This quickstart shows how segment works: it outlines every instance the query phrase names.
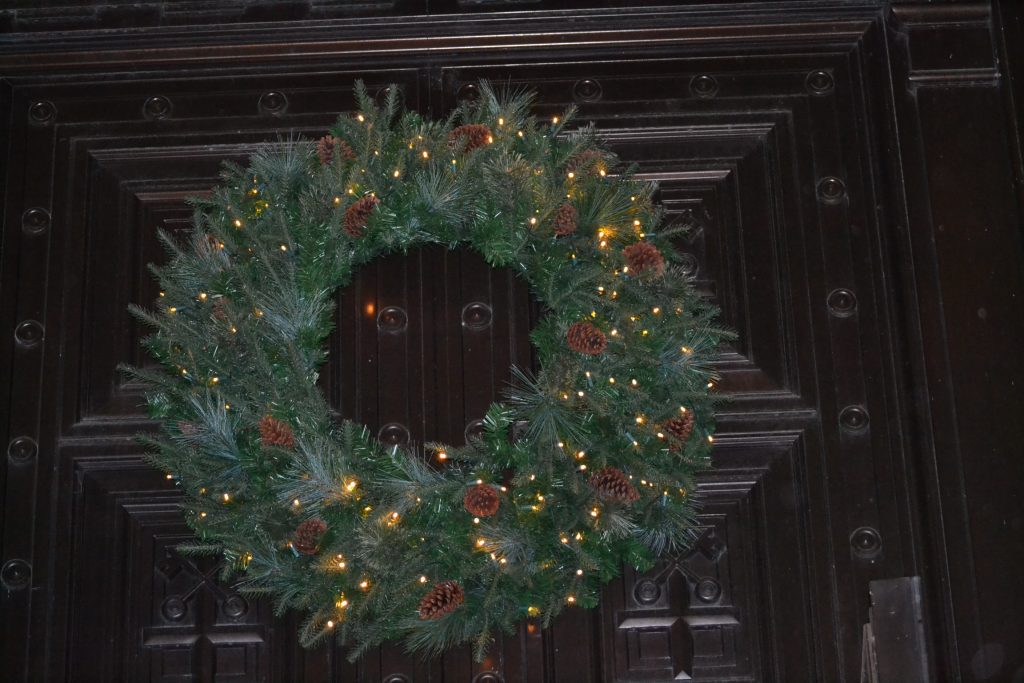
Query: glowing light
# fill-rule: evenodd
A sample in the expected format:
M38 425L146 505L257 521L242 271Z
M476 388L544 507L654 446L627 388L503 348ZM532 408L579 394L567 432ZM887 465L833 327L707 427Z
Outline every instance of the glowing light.
M485 539L481 538L478 538L476 542L477 547L483 547L486 543Z
M425 151L422 151L422 158L424 159L428 159L429 157L429 153L427 150L423 150Z
M567 173L567 177L570 179L572 179L575 177L575 173L571 171Z
M237 333L237 329L233 324L230 329L230 330L232 334L236 334Z
M280 247L279 247L282 252L286 252L288 249L287 245L283 244L281 244Z
M611 336L617 336L618 334L618 330L613 328L610 332Z
M161 291L158 293L159 297L164 297L166 296L166 292L165 291Z
M523 138L524 136L523 132L522 131L518 131L517 134L518 137Z
M345 485L345 489L349 492L354 491L358 484L357 480L354 479L349 481Z
M582 576L584 572L583 571L582 569L577 569L576 572L577 576Z
M571 595L567 597L567 603L572 604L574 604L576 600L574 596Z
M168 308L168 312L171 314L172 314L176 313L178 309L177 308L172 306Z
M595 518L599 516L599 509L595 507L591 509L590 514L591 516Z
M578 397L582 398L583 397L585 396L585 393L581 390L577 392Z
M609 377L609 380L608 380L610 384L615 384L616 382L615 378L613 377Z
M356 118L360 122L364 122L365 120L365 118L363 114L359 113Z
M475 524L479 524L480 522L480 518L476 517L473 518L473 523Z
M448 456L446 452L442 450L437 453L437 455L438 459L442 461L447 460Z
M536 225L537 223L537 218L535 217L531 217L529 220L530 225Z
M207 517L207 513L205 512L201 512L200 515L201 518L203 518Z
M569 541L568 537L564 536L561 536L560 538L560 542L563 544L567 544L570 542Z
M208 295L204 292L200 292L198 295L199 300L202 301L206 301L208 297Z
M419 582L422 584L427 583L428 579L428 577L422 574L419 578Z
M552 119L552 124L558 124L559 120L559 117L557 116L553 116Z
M652 313L655 315L659 315L661 312L661 311L660 307L653 307L652 309Z
M223 497L223 501L226 503L230 502L231 498L229 493L224 493L222 497Z
M395 169L393 172L393 177L398 178L400 175L400 171L399 169Z
M297 507L296 508L300 507L301 503L300 502L297 498L293 500L293 507Z
M644 424L645 420L645 419L642 415L638 415L637 417L636 415L635 422L639 425L640 425Z
M364 579L359 583L359 587L364 590L368 589L370 585L370 583L368 580Z
M528 606L527 611L528 615L532 616L536 616L540 614L540 610L538 607L534 606Z

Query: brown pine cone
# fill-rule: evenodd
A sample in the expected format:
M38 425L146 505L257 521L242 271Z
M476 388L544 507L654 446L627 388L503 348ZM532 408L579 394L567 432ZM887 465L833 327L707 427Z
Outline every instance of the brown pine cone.
M322 537L327 529L327 524L321 519L315 518L306 520L299 524L294 534L292 545L299 553L310 555L315 554L319 549L319 545Z
M355 238L361 236L363 230L373 210L380 204L380 200L372 195L368 195L361 198L347 208L344 217L344 228L347 234Z
M213 302L212 313L215 319L222 321L226 320L228 316L226 311L227 301L224 297L219 297Z
M597 150L585 150L570 159L566 165L566 171L575 173L586 172L592 175L597 173L598 166L604 159L603 153Z
M330 135L326 135L318 141L316 149L319 159L322 165L330 164L333 160L336 151L340 153L339 155L342 160L349 160L355 158L355 154L351 148L344 140Z
M437 620L452 612L464 602L465 596L463 588L456 581L446 581L434 586L422 599L419 606L419 617L424 620Z
M571 234L576 231L577 227L578 214L576 209L571 203L567 202L558 207L553 220L554 231L555 235L564 236Z
M464 507L471 514L477 517L486 517L494 515L498 511L500 504L500 500L499 496L492 486L485 484L478 484L468 489L464 497Z
M619 469L609 466L601 469L590 478L590 484L598 494L604 497L623 502L633 503L640 498L638 491L629 481L627 476Z
M449 147L454 148L458 148L460 144L464 144L463 151L467 153L474 150L485 146L490 142L492 134L490 129L485 124L466 124L453 129L449 135L448 140Z
M597 355L603 352L607 345L607 339L603 332L589 322L578 322L569 327L566 335L569 347L573 350L588 355Z
M665 266L664 258L655 246L647 242L639 242L626 247L623 251L628 267L635 273L651 272L657 275L663 274Z
M662 429L683 444L688 440L693 430L695 421L695 416L692 410L688 410L677 416L663 422Z
M295 443L293 433L289 424L277 419L270 415L266 415L260 420L258 425L261 437L261 441L264 446L275 446L287 449L293 448Z
M196 425L191 422L182 420L177 422L178 431L184 436L194 436L198 431Z

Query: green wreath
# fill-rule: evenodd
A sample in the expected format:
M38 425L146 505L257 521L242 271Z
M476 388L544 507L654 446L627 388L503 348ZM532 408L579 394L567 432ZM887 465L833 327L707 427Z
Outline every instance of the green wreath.
M440 123L402 109L394 86L379 106L357 82L358 114L343 117L319 143L298 142L257 150L247 167L225 163L223 183L207 199L194 199L194 230L187 244L162 233L170 264L153 270L162 286L156 310L131 309L157 331L143 343L165 369L126 369L153 386L146 400L163 430L147 439L156 462L183 490L186 519L199 538L182 551L224 554L227 577L237 576L240 590L271 594L278 610L299 609L309 613L300 638L308 646L332 633L352 644L351 657L389 638L432 654L470 640L481 659L498 628L512 633L524 617L546 625L567 606L591 607L624 563L647 569L661 552L686 548L694 538L696 472L708 467L713 415L711 360L724 333L715 327L716 310L695 291L670 241L682 228L659 227L663 212L652 204L653 184L633 178L632 169L611 176L615 156L598 144L593 126L565 130L574 110L542 123L531 115L532 93L497 93L482 81L479 98ZM494 266L507 266L527 281L547 313L530 335L542 368L534 375L515 368L507 400L489 407L481 436L458 448L427 442L421 452L382 445L360 424L335 418L316 384L331 326L335 291L349 283L358 267L382 255L430 244L471 247Z

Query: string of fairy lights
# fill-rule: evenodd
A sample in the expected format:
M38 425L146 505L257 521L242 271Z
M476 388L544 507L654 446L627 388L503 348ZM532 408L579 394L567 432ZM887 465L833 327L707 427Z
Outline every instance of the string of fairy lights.
M558 397L578 410L593 410L590 394L598 392L607 401L630 392L645 392L645 382L630 373L603 370L605 358L633 343L640 343L660 333L667 319L687 315L679 301L649 302L622 318L620 309L624 288L634 286L640 275L622 263L621 246L642 241L654 235L639 216L622 225L601 225L592 236L593 253L606 275L592 286L598 302L585 318L611 340L610 347L595 357L581 376L559 390ZM373 169L371 164L359 165L360 182L349 182L341 194L328 196L326 202L337 211L347 210L353 197L387 197L386 182L402 182L413 164L430 165L457 173L461 163L445 142L418 135L407 141L406 152L389 169ZM582 546L600 533L606 502L596 495L584 515L586 522L552 532L551 545L564 549L562 563L544 562L542 570L552 570L563 579L565 605L575 605L591 571L579 561ZM281 547L297 555L314 553L318 570L338 576L333 614L321 624L324 630L334 630L362 597L374 591L378 581L345 552L300 551L294 539L283 539ZM513 504L517 515L529 517L558 511L559 493L550 478L526 472L522 485L512 487L494 479L491 472L483 471L467 485L488 486L497 491L502 504ZM209 287L192 293L189 302L163 304L167 316L177 316L186 308L209 307L219 334L242 339L247 326L260 324L265 312L258 304L234 314L225 297ZM354 472L341 475L332 505L347 507L386 529L401 530L407 514L424 503L418 491L405 511L376 507L372 495ZM655 458L681 457L661 419L639 412L620 429L632 447ZM468 529L464 542L476 553L491 560L495 572L506 571L516 560L502 553L502 545L487 517L467 511ZM256 407L244 404L244 397L228 398L227 380L219 370L202 371L201 364L176 363L181 378L216 393L224 413L254 413ZM224 206L225 215L242 245L244 235L275 205L255 176L244 207ZM244 504L246 494L231 490L211 491L204 485L194 489L196 503L192 520L205 525L217 508ZM587 445L562 437L554 444L568 466L582 478L592 474ZM486 145L502 144L507 138L527 144L533 134L500 114L491 119ZM625 472L630 484L669 498L685 499L690 493L673 481L662 481ZM602 159L588 169L575 168L564 172L565 198L573 201L588 170L609 181L614 179ZM526 221L525 229L534 231L547 219L543 207L537 207ZM671 361L685 366L697 351L684 343ZM452 461L448 448L438 447L432 452L437 466L443 470ZM235 246L213 238L207 246L231 259ZM301 496L292 498L289 508L299 518L307 507ZM232 550L243 569L254 559L252 551ZM532 618L542 615L542 606L531 603L522 606L523 615ZM426 587L434 580L423 572L412 580L416 588ZM242 247L244 255L254 258L261 246L252 241ZM296 247L283 240L275 248L282 255L294 254ZM560 117L554 116L544 135L553 136L559 132ZM354 117L361 125L374 126L374 119L359 111ZM584 257L577 248L566 255L570 264ZM678 405L678 415L691 417L687 405ZM382 149L371 150L374 161L382 158ZM161 302L171 298L166 290L159 291ZM532 168L534 175L543 175L544 167ZM705 384L709 391L715 388L713 379ZM632 194L630 201L636 204L641 197ZM178 479L172 471L166 478Z

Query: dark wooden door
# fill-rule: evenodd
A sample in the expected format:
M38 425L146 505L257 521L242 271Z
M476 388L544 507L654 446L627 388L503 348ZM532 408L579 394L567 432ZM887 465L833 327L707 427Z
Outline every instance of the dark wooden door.
M0 105L5 119L0 368L3 442L0 670L11 681L507 681L858 681L871 580L914 575L923 577L929 653L937 680L1024 681L1024 513L1021 506L1024 310L1019 130L1021 12L1018 3L891 3L871 0L645 5L639 2L443 1L166 2L71 4L0 11ZM622 156L659 184L670 219L693 226L686 263L740 339L721 352L719 391L731 398L720 413L714 470L702 478L702 538L692 551L609 584L600 609L571 610L548 631L528 629L498 639L489 659L476 665L464 649L427 662L386 647L350 665L339 647L304 652L295 642L296 622L216 581L216 565L182 557L174 546L188 537L173 484L147 465L133 435L151 427L141 408L143 389L117 375L118 362L145 362L126 305L155 297L145 263L161 259L154 231L189 229L184 198L214 185L220 160L244 158L257 142L320 134L339 112L351 110L354 78L376 90L397 82L408 106L442 117L482 78L538 90L538 111L550 115L575 102ZM532 363L528 334L537 313L523 284L470 253L429 249L375 263L338 297L338 324L322 386L339 413L369 424L385 441L463 440L507 382L509 365Z

